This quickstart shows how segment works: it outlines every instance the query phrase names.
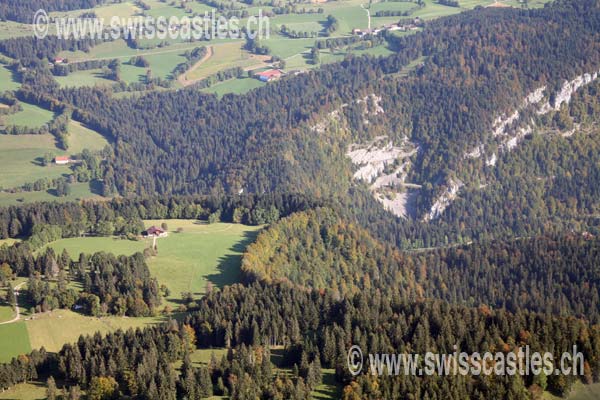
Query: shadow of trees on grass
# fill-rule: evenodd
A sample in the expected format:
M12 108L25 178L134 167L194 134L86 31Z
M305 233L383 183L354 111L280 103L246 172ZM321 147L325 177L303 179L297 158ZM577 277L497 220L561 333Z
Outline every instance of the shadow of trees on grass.
M219 288L241 282L241 266L242 254L227 254L219 258L219 263L217 267L217 273L211 274L204 276L206 280L211 282ZM232 252L243 253L248 245L254 242L260 231L253 231L251 232L245 232L242 239L236 243L231 248L227 249Z

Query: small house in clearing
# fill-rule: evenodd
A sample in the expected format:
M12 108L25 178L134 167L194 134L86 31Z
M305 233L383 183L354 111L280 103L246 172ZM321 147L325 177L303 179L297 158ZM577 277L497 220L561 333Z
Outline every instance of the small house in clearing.
M270 81L279 79L280 77L284 75L283 71L282 71L278 69L270 69L272 70L267 70L256 74L256 77L260 80L264 82L270 82Z
M68 156L56 156L54 160L55 164L60 165L64 165L69 164L70 160Z
M56 57L54 60L54 64L61 64L65 62L65 59L60 57Z
M146 235L149 237L165 237L169 234L166 231L158 227L154 226L152 226L146 230Z

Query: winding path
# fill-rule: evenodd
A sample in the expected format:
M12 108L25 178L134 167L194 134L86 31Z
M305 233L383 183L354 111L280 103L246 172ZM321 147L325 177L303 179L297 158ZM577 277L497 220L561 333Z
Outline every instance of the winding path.
M1 322L0 325L9 324L16 322L20 319L20 309L18 303L19 289L27 282L22 282L14 288L15 299L17 300L15 306L16 315L15 316L12 320Z
M360 4L360 7L364 9L366 11L368 19L368 31L372 30L371 29L371 20L370 9L364 7L364 4Z
M192 72L198 68L202 64L206 61L213 56L213 46L207 46L207 53L197 62L188 70L181 74L179 76L177 79L182 86L188 86L201 79L189 80L187 78L187 74Z

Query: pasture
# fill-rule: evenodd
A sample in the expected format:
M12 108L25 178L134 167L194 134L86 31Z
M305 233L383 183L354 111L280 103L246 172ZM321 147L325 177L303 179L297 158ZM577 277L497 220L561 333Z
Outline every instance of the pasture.
M157 239L158 255L148 260L150 271L160 284L164 284L171 290L171 295L166 299L166 303L176 307L180 302L182 292L190 292L195 296L204 295L208 281L218 287L235 283L240 280L240 267L242 254L248 244L254 241L260 227L254 227L237 224L220 223L214 224L208 224L200 221L180 220L166 220L170 232L168 237ZM159 226L164 221L144 221L147 227L154 225ZM174 232L179 228L183 228L181 233Z
M2 21L0 24L0 40L11 38L26 36L33 36L33 29L32 25L20 23L12 21Z
M253 89L264 86L266 84L254 78L242 78L240 79L233 79L218 83L210 87L200 90L206 93L211 93L215 94L219 97L229 93L238 94L242 94L247 92Z
M0 323L2 322L12 320L15 315L13 308L5 303L1 303L0 308ZM6 290L2 290L0 293L4 296L6 295Z
M64 154L64 152L57 149L55 145L55 138L49 134L41 135L0 135L0 162L3 166L2 174L0 174L0 187L9 188L17 187L29 182L33 182L42 178L56 178L70 172L67 166L50 165L45 167L41 165L40 160L45 153L60 154Z
M102 69L92 69L88 70L82 70L73 72L66 76L54 76L55 80L64 88L76 88L86 86L109 86L114 84L117 82L105 78Z
M573 386L572 390L569 396L566 397L567 400L595 400L600 398L600 383L596 383L589 385L585 385L580 382L576 382ZM548 392L545 392L542 398L545 400L558 400L563 398L552 395Z
M32 349L29 339L25 322L20 321L10 324L0 325L0 345L0 363L9 362L12 358L22 354L28 354Z
M162 305L179 306L182 292L191 292L197 297L205 292L208 280L218 287L239 281L241 256L247 245L254 240L260 228L241 225L224 223L208 224L200 221L180 220L166 220L171 234L167 237L157 239L158 255L148 261L152 275L171 290L171 294ZM6 343L5 338L10 337L15 330L20 330L21 343L17 346L0 347L0 357L9 357L26 352L33 348L45 347L48 351L57 351L66 343L76 341L80 334L105 333L119 329L142 327L163 321L165 317L143 318L136 318L109 316L99 318L86 316L67 310L55 310L51 312L25 316L28 320L0 327L0 343ZM118 254L132 254L152 244L151 240L132 241L110 238L87 237L83 238L62 239L48 245L60 252L65 248L75 260L81 252L91 253L99 251L108 251ZM146 226L159 225L164 221L145 221ZM178 228L183 228L180 233L175 232Z
M248 244L254 240L260 227L224 223L210 224L200 221L183 220L145 221L147 228L153 225L160 226L162 222L167 222L170 233L167 237L157 239L158 255L149 259L148 264L152 275L157 278L158 282L167 286L172 293L163 305L169 304L173 309L181 303L181 292L191 292L195 297L205 293L206 285L210 280L217 288L240 281L240 266L242 254ZM89 253L105 251L117 254L131 255L152 246L152 239L145 239L138 241L125 240L111 237L83 237L63 239L47 244L59 253L65 248L73 259L78 259L80 252ZM182 228L181 232L176 232L178 228Z
M42 400L46 399L46 388L44 383L35 381L37 382L18 384L11 388L5 391L0 393L0 400L13 400L17 399L22 400Z
M83 199L96 199L100 200L105 198L98 194L96 188L97 184L95 181L90 183L75 183L70 185L70 191L69 195L61 197L57 197L53 191L54 190L31 192L22 192L16 193L0 192L0 206L5 206L22 204L46 201L64 202L77 201Z
M71 120L68 125L68 129L69 137L68 135L69 153L74 154L80 153L85 149L92 151L99 151L109 144L105 137L95 131L90 129L77 121Z
M0 65L0 91L16 90L20 87L20 83L18 82L17 78L13 72L8 67L4 65Z
M115 17L124 18L129 18L140 14L141 9L132 1L127 1L123 2L116 2L109 4L99 6L92 9L81 9L64 12L52 12L48 15L52 17L77 17L84 13L91 12L93 11L97 17L104 20L104 24L108 26L110 23L111 18Z
M60 350L65 343L75 343L80 335L93 335L95 332L106 333L121 329L143 327L161 322L165 318L161 317L135 318L111 316L103 317L99 318L82 315L69 310L53 310L55 311L29 316L27 321L18 323L26 327L25 337L29 340L26 341L31 344L31 348L39 348L43 346L49 351L55 352ZM2 332L0 329L0 337L4 338Z
M5 121L7 125L23 126L33 128L38 128L50 122L54 118L54 113L34 105L22 102L19 102L23 110L13 114L11 114L5 117Z
M264 64L260 56L253 55L242 48L244 42L236 41L217 44L212 45L212 55L207 59L202 62L190 71L184 74L187 81L192 81L199 80L214 74L222 70L235 67L240 67L244 68L252 66L259 66Z

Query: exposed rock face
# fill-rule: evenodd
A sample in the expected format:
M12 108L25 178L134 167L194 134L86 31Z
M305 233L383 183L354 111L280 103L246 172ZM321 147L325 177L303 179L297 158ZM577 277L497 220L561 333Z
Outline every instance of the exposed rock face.
M450 179L447 184L445 191L438 197L436 201L432 206L429 213L423 219L425 222L433 220L439 217L450 204L454 200L455 200L460 190L460 188L464 186L463 182L457 179Z
M388 165L392 164L397 160L409 157L415 153L417 149L409 149L403 146L394 146L392 142L388 140L387 144L381 144L387 137L383 136L377 138L369 144L366 145L352 144L347 154L355 165L361 166L354 174L354 179L362 180L370 183L376 178L380 176Z
M495 166L497 162L497 156L494 152L490 158L486 160L486 165L489 166Z
M563 103L570 103L573 94L582 87L598 79L598 72L593 72L592 74L588 73L575 77L573 80L564 82L560 90L555 94L553 104L550 104L550 101L545 102L536 113L541 115L545 114L553 110L558 111Z
M493 136L505 135L508 127L518 119L520 115L518 110L514 110L516 111L508 117L502 118L504 117L498 117L494 123L493 127L494 131L493 132Z
M381 136L366 144L352 144L346 154L358 168L354 175L354 179L370 183L369 187L375 199L382 203L385 209L400 217L407 218L407 204L408 194L403 191L405 183L411 163L410 158L417 153L418 147L406 138L397 147L385 136Z

